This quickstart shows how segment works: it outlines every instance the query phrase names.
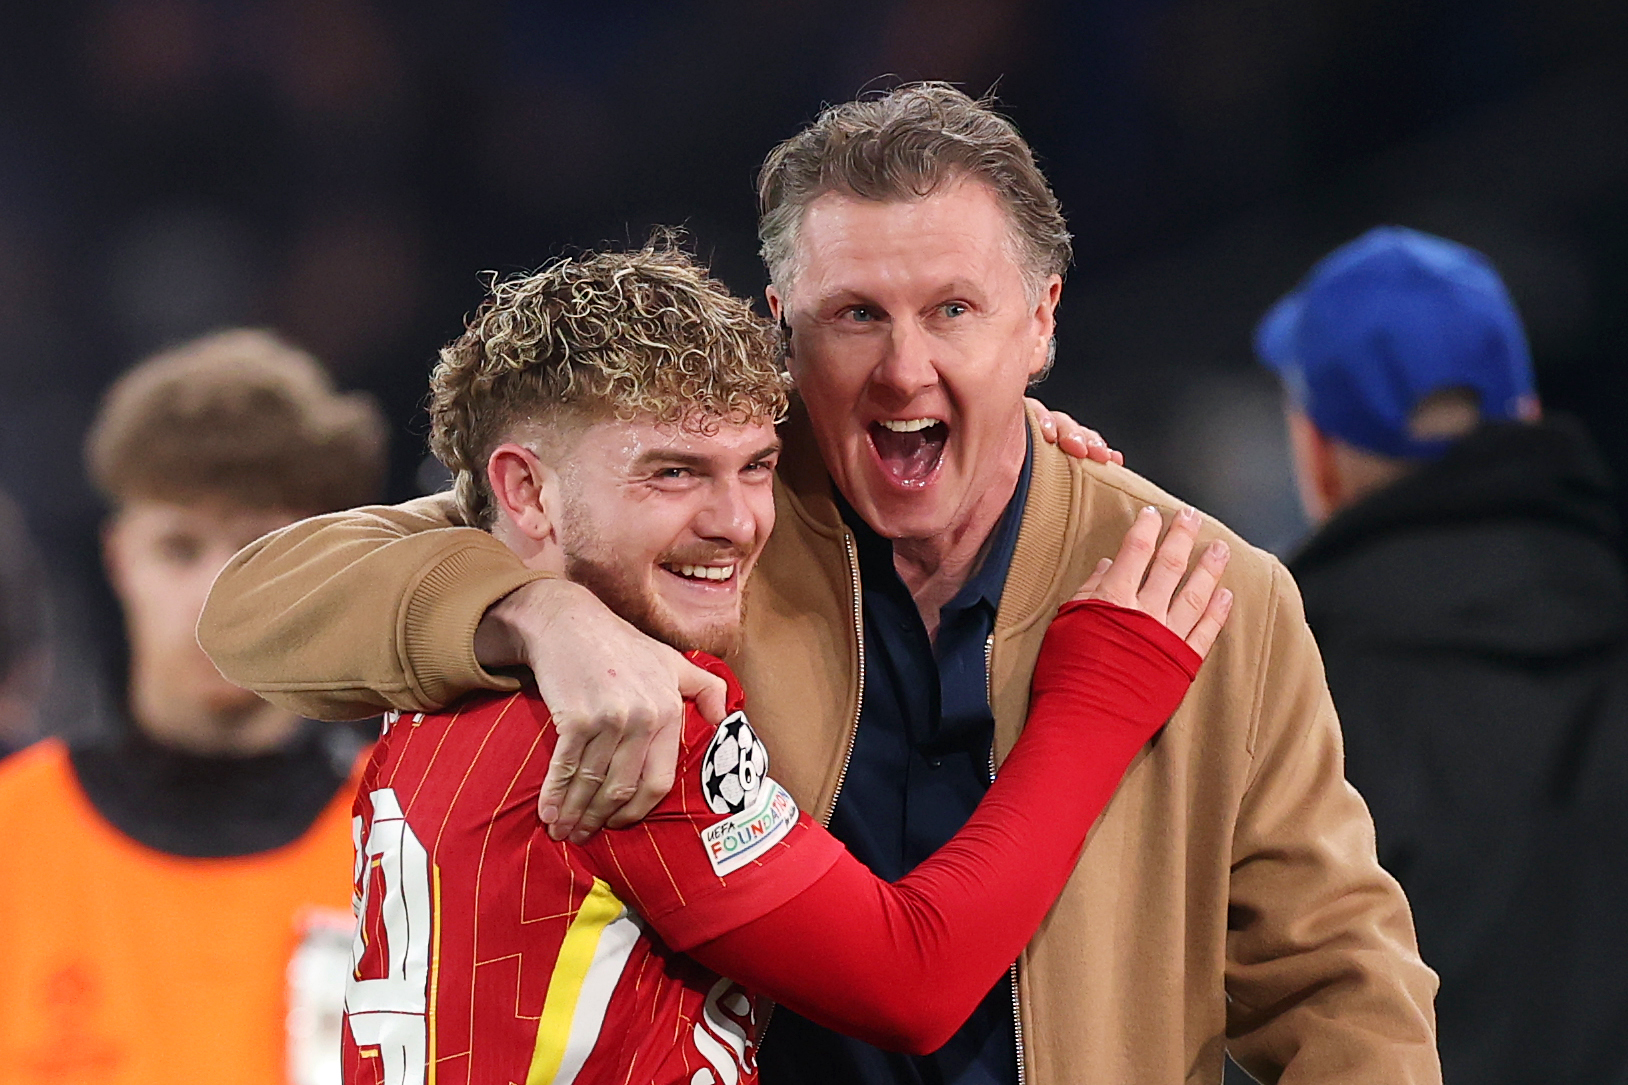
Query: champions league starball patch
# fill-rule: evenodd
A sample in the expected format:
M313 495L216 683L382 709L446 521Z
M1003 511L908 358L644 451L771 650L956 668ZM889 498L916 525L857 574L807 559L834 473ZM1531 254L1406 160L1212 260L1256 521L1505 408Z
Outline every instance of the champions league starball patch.
M709 807L715 814L739 814L752 802L768 771L768 757L766 749L753 732L744 713L737 711L729 716L720 724L703 760L701 774L703 792Z
M716 874L722 877L760 858L789 834L799 818L799 809L788 792L768 776L768 751L754 734L743 712L734 712L721 723L704 756L701 768L702 792L712 812L726 817L702 830L700 839Z

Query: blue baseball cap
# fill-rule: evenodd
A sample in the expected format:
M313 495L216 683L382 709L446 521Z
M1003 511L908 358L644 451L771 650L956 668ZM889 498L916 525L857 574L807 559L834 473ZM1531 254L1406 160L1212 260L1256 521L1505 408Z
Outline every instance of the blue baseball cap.
M1384 226L1372 230L1323 258L1298 286L1270 309L1256 329L1255 348L1263 363L1279 374L1297 404L1323 432L1357 447L1397 458L1430 458L1445 452L1453 440L1419 440L1409 436L1409 415L1427 395L1461 386L1479 392L1484 422L1529 418L1536 403L1529 348L1521 322L1501 278L1484 255L1458 243L1404 227Z

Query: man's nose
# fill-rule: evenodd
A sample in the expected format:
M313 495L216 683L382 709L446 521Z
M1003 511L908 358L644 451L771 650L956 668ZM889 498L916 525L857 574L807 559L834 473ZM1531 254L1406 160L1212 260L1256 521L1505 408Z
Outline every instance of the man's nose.
M710 540L725 541L742 551L749 550L754 544L758 531L757 519L740 480L735 478L716 480L710 488L708 499L698 514L693 526L697 534Z
M916 319L902 319L893 322L887 353L872 375L872 384L886 394L885 398L906 402L939 382L933 353L933 342Z

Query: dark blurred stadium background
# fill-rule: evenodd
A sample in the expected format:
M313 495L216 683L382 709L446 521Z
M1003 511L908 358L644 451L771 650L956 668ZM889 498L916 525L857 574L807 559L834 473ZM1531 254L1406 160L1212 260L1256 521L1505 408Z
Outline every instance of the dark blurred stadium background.
M64 631L76 642L115 620L95 578L97 504L82 475L78 447L100 391L117 372L152 349L214 327L242 323L273 327L320 355L346 384L375 392L395 423L392 497L407 498L428 483L419 403L433 354L481 294L480 271L526 269L571 248L641 240L654 223L680 223L734 289L759 296L764 278L754 252L753 175L764 153L826 103L907 78L949 79L976 93L993 87L1041 154L1075 231L1077 259L1062 306L1059 363L1042 397L1102 430L1135 468L1281 552L1302 530L1288 475L1275 383L1254 367L1248 339L1256 316L1324 251L1381 221L1434 230L1483 249L1499 263L1528 320L1546 403L1582 414L1625 476L1628 468L1628 5L1618 0L819 0L645 0L562 3L327 0L65 0L0 7L0 486L17 496L53 570Z

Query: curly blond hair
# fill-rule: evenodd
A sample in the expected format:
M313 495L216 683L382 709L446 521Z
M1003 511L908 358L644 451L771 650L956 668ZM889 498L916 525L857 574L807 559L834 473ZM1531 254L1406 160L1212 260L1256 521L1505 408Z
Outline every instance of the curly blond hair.
M453 474L455 495L465 523L491 528L495 511L485 469L490 452L522 425L559 426L567 413L585 419L640 417L710 433L721 422L740 424L759 418L779 421L786 411L789 384L777 329L728 290L664 234L637 251L589 253L556 261L531 274L496 282L460 337L442 349L430 381L431 450Z
M386 468L387 425L373 398L363 393L341 393L316 359L265 330L239 328L203 336L145 360L120 377L106 393L85 444L88 474L105 498L117 505L137 498L182 503L216 499L248 508L286 510L302 514L323 513L379 500Z

